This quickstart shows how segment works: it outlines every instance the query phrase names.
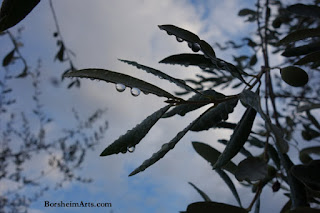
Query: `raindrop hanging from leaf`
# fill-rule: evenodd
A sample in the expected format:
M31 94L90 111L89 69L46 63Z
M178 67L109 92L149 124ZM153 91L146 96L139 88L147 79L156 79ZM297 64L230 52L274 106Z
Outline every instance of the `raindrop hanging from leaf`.
M122 92L125 91L126 87L125 85L121 84L116 84L115 87L116 85L116 89L118 92Z
M139 96L141 92L140 89L136 88L132 88L131 90L131 94L135 97Z

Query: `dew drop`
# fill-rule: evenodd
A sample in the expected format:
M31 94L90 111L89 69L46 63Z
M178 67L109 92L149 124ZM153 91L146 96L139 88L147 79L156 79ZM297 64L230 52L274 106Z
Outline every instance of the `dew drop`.
M136 88L132 88L131 90L131 94L136 97L137 96L139 96L141 92L140 89Z
M188 47L191 48L192 48L192 43L190 42L188 42Z
M129 147L128 146L127 151L131 153L134 152L135 148L135 146L131 146L133 147Z
M176 37L176 40L179 42L183 42L184 40L182 38L178 37Z
M125 91L126 87L125 85L118 83L120 84L116 84L116 89L118 92L122 92Z
M192 51L194 52L198 52L200 49L200 45L197 43L193 43L191 47Z

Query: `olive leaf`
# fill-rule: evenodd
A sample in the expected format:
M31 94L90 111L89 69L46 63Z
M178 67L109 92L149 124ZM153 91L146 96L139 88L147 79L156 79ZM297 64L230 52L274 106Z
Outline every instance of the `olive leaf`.
M320 51L320 42L318 41L314 42L311 42L305 45L298 46L296 47L292 47L286 48L284 52L283 51L282 56L289 57L296 56L300 56L312 53L313 52Z
M304 184L311 189L316 191L320 191L320 182L319 184L320 176L319 170L320 168L320 160L314 160L309 163L310 164L304 165L296 165L291 168L291 173Z
M218 158L221 154L221 153L212 147L206 144L199 142L192 142L193 147L197 153L201 156L211 164L211 166L214 166ZM235 173L237 166L231 161L230 161L222 168L233 174Z
M164 118L172 117L173 116L177 114L181 116L183 116L188 113L197 109L208 104L204 101L209 101L213 99L221 99L225 97L224 95L213 90L208 90L201 92L199 95L198 93L194 95L190 98L185 101L188 102L193 102L189 104L181 104L176 106L165 114L163 117Z
M285 44L298 41L304 39L312 37L319 37L320 35L320 28L314 28L312 29L303 29L295 31L289 34L279 41L279 44Z
M245 156L247 157L251 157L252 155L248 150L243 147L239 150L239 154L240 153ZM218 142L223 144L226 145L228 144L228 140L220 139L219 138Z
M320 7L319 7L315 5L308 5L302 4L298 3L300 4L295 4L288 7L287 8L288 11L294 13L298 15L309 17L311 17L320 18Z
M190 181L189 183L201 196L204 200L204 201L208 202L212 201L211 200L207 194L205 193L192 183Z
M312 62L316 62L320 60L320 50L318 51L316 51L309 54L300 59L296 62L295 61L295 65L302 65Z
M160 71L153 68L149 67L146 66L133 61L131 61L119 59L120 61L136 67L154 75L159 77L160 78L167 80L172 83L173 83L182 88L188 91L193 91L191 92L199 93L199 92L186 84L183 80L174 78Z
M191 129L191 131L200 131L207 130L211 128L213 128L221 122L228 119L228 115L233 112L234 109L238 102L238 99L233 99L218 104L210 108L202 117Z
M214 69L215 67L211 60L205 57L201 54L196 54L184 53L186 54L182 54L172 55L165 58L158 62L160 63L176 65L191 66L189 65L198 66L201 68L209 68Z
M256 157L249 157L240 162L237 168L235 175L236 179L240 181L246 180L249 181L255 181L262 180L266 177L268 173L267 168L267 164L263 159Z
M128 175L131 176L132 176L144 170L152 165L158 161L166 155L169 151L175 147L175 146L182 138L198 121L202 116L204 113L201 115L196 119L192 122L175 136L172 140L167 143L163 144L160 150L152 155L149 159L145 160L141 165Z
M195 34L189 31L173 25L160 25L158 26L161 30L165 30L169 35L174 35L178 38L182 39L188 42L194 43L198 43L200 42L200 38Z
M308 147L301 150L300 149L299 157L301 162L307 164L305 163L310 163L312 161L312 157L311 159L310 154L313 154L320 155L320 146L315 146L311 147Z
M222 170L221 169L217 169L215 170L224 181L227 185L231 191L238 203L241 208L242 206L241 201L238 193L232 181L228 175Z
M127 149L131 147L135 147L146 135L149 131L162 116L170 107L170 105L168 105L158 110L149 116L145 119L139 124L131 130L130 130L125 134L119 137L119 138L106 148L104 150L101 154L100 156L105 156L115 154L117 154L121 152L123 153L127 152Z
M15 48L7 54L4 58L2 62L2 66L6 67L7 66L11 63L14 58Z
M260 104L260 99L259 95L249 90L244 90L239 96L240 100L247 105L248 105L254 108L260 115L265 122L266 128L273 133L274 137L275 137L275 141L281 152L284 153L288 152L289 148L288 143L284 138L284 135L281 129L279 129L276 125L272 124L271 120L270 119L263 111Z
M222 203L214 202L198 202L188 205L186 212L183 213L207 213L211 212L218 213L241 213L247 213L248 211L242 208L226 204Z
M4 31L14 26L24 19L33 9L40 1L40 0L17 1L10 0L3 0L0 11L0 32Z
M249 107L243 115L240 121L236 127L229 141L224 150L213 167L216 168L220 168L230 161L240 150L249 137L256 115L257 111L253 108Z
M89 69L85 69L72 71L64 74L63 77L75 77L86 78L102 80L108 82L116 84L122 84L125 86L132 88L137 88L143 91L141 92L154 94L160 97L166 97L170 99L180 99L167 92L160 88L156 86L136 78L123 74L103 69L98 69L93 68Z

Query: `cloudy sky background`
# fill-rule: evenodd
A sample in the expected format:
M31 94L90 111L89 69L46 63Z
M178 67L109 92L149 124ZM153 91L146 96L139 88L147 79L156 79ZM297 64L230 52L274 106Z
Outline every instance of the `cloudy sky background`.
M52 61L57 49L53 35L55 28L48 1L41 1L28 17L12 29L13 32L23 25L25 29L22 33L24 46L20 51L34 69L38 58L42 59L42 93L41 100L45 105L45 109L55 122L49 125L52 134L56 133L59 129L76 125L70 109L75 108L85 118L98 108L107 108L106 118L109 122L109 128L102 143L93 151L88 154L81 171L83 175L95 179L92 184L70 184L57 191L50 191L32 205L32 213L49 212L146 212L176 212L185 210L188 204L203 199L187 182L191 182L207 193L212 200L237 205L236 201L225 184L206 161L194 152L190 141L199 141L210 144L221 151L224 147L215 141L221 138L229 139L231 131L211 130L197 134L189 133L161 160L143 172L131 177L127 177L131 172L160 148L162 144L169 141L201 112L196 112L182 118L178 116L160 121L141 142L133 153L116 155L102 158L98 156L104 148L152 113L165 105L163 98L142 94L134 98L128 89L122 93L117 92L114 85L85 79L81 81L81 89L66 90L66 82L57 88L50 84L50 78L59 78L68 65ZM76 53L76 57L72 58L77 68L103 68L131 75L162 87L171 92L180 90L174 85L135 68L119 62L118 58L132 60L161 70L175 77L182 78L194 77L200 69L158 64L161 59L173 54L192 52L185 43L178 43L173 36L168 36L164 31L160 31L157 25L166 24L173 24L192 31L211 44L217 41L221 43L228 40L246 36L252 27L237 16L238 11L245 6L243 1L219 1L161 0L163 1L129 0L108 1L100 0L87 1L83 0L53 1L66 46ZM274 194L267 186L262 193L261 212L277 212L287 200L279 193ZM112 208L44 208L44 200L52 202L112 202ZM22 109L31 100L30 84L22 80L17 80L18 87L15 92L19 102L15 107ZM235 180L236 185L244 206L247 207L254 195L247 189L242 188ZM1 37L1 57L9 52L13 47ZM244 108L239 104L235 113L231 114L229 119L239 119ZM216 53L218 57L231 60L231 52L222 52L217 49ZM240 157L236 156L235 163L239 163ZM223 91L229 95L235 91Z

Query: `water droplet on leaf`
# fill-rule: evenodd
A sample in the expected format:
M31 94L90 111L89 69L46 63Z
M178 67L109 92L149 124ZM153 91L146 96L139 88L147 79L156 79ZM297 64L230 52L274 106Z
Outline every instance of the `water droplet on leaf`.
M135 148L135 146L131 146L133 147L129 147L128 146L127 151L131 153L134 152Z
M192 51L194 52L198 52L200 49L200 45L197 43L193 43L191 47Z
M136 97L137 96L139 96L141 92L140 89L136 88L132 88L131 90L131 94Z
M183 42L184 40L182 38L178 37L176 37L176 40L179 42Z
M116 90L119 92L123 92L126 88L126 86L122 84L116 84Z

